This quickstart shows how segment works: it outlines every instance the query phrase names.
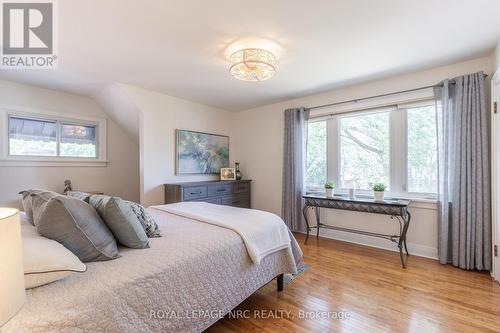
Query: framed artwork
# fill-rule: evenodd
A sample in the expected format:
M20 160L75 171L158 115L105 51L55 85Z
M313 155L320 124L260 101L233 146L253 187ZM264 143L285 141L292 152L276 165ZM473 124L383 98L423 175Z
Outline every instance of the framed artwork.
M176 175L195 174L219 174L220 170L229 166L229 137L221 135L193 131L176 129Z
M221 180L234 180L236 179L236 175L235 168L221 168L220 171L220 176Z

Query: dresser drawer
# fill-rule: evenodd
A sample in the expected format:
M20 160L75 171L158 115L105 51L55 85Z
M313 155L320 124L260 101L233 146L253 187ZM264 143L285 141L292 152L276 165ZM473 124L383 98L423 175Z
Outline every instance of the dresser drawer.
M183 199L186 200L191 200L203 198L207 197L207 186L196 186L194 187L185 187L183 193Z
M223 197L220 204L225 205L226 205L244 208L249 208L250 206L249 197L246 195L234 195L232 196Z
M208 196L212 197L232 194L233 190L232 184L222 184L218 185L210 185L208 188Z
M203 201L218 204L231 205L241 207L250 208L251 198L250 200L251 186L251 180L244 180L242 181L206 181L190 182L171 184L164 184L165 202L167 204L186 201Z
M220 205L221 203L221 198L219 197L207 197L209 198L200 199L196 199L191 201L201 202L205 202L209 203L216 204Z
M249 192L250 188L250 183L235 183L233 189L233 193L242 193Z

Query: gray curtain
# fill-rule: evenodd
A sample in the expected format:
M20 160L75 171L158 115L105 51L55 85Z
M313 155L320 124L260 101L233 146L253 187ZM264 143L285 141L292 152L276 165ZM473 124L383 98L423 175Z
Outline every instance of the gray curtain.
M285 222L292 231L305 231L305 225L302 215L302 197L304 185L304 178L303 176L305 164L305 147L307 132L307 121L309 117L309 112L306 108L285 109L284 116L284 138L283 161L282 211L282 216Z
M486 106L484 86L484 76L481 72L443 81L443 87L437 87L435 91L438 98L437 107L439 179L439 240L438 249L440 262L444 264L449 263L466 270L491 270L491 221L490 208L489 137L488 110Z

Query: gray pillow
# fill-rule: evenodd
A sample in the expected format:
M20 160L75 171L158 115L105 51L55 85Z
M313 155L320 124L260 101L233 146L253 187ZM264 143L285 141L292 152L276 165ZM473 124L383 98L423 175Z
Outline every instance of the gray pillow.
M128 204L120 198L103 195L91 195L89 202L97 211L114 235L120 244L130 248L140 249L149 247L148 237L142 227L140 222Z
M119 257L116 241L111 233L92 206L81 200L61 195L57 195L47 199L48 197L35 193L33 195L33 216L35 225L40 235L58 241L71 251L83 262L109 260Z
M59 195L55 192L38 189L27 189L29 190L24 190L18 193L22 195L22 204L28 220L31 224L35 224L33 222L33 212L32 201L33 199L32 194L37 193L45 196L47 199L52 197L55 195Z
M146 234L150 238L161 237L161 233L157 224L151 215L147 211L143 206L137 203L129 201L124 201L129 204L132 210L135 214L139 220Z

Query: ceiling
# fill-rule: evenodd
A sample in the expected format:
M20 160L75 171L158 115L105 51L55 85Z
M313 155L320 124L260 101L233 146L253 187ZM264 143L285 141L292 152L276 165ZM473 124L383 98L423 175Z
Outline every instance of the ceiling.
M112 83L125 83L232 111L242 110L364 81L465 60L490 53L500 38L500 1L486 0L426 0L412 1L390 0L333 0L317 1L254 0L250 2L227 0L197 1L146 0L136 1L110 0L58 0L58 48L59 68L55 70L0 70L0 78L30 83L92 96ZM277 75L267 82L244 82L233 79L228 73L229 65L227 54L236 47L264 46L278 55Z

